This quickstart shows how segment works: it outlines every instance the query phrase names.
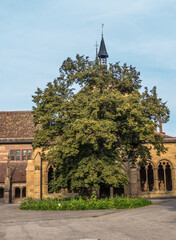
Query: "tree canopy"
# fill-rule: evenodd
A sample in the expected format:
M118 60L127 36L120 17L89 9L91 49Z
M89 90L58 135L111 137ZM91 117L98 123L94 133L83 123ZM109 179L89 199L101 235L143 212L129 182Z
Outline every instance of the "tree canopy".
M110 64L107 70L105 66L98 65L97 61L91 62L88 57L81 56L77 55L75 60L68 58L64 61L59 71L59 77L52 82L48 83L46 88L42 90L38 88L33 97L34 107L34 122L37 127L34 142L34 148L41 147L43 151L43 158L46 158L55 168L55 177L53 181L53 185L55 189L65 188L76 189L83 189L93 187L98 188L103 184L116 187L123 186L128 183L128 178L123 169L124 163L128 162L134 164L137 160L142 164L151 158L150 149L154 148L158 154L166 152L166 149L163 144L163 137L155 132L156 127L159 119L165 124L169 118L169 111L166 105L157 95L155 86L150 92L146 87L144 93L140 91L141 85L140 74L134 67L125 65L121 66L118 62L114 64ZM76 94L74 88L75 84L82 89Z

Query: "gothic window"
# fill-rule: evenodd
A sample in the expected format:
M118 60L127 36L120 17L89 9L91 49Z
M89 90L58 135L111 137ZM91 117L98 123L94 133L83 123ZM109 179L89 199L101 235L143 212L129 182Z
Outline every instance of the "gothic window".
M162 191L172 191L172 175L171 166L169 162L170 161L164 160L163 160L159 163L158 170L158 180L159 190Z
M144 166L141 166L140 171L140 179L141 187L141 191L145 191L145 187L146 177L146 170Z
M154 186L154 179L153 168L151 163L149 163L148 166L147 170L148 176L148 185L149 191L152 191Z
M172 191L172 183L171 172L171 168L168 162L167 162L165 170L166 172L166 190L168 191Z
M53 193L53 191L50 185L52 178L53 180L54 173L53 168L51 165L48 170L48 193Z
M141 187L141 191L153 191L154 185L154 181L153 166L151 162L148 162L146 166L141 166L140 171L140 179Z
M15 188L15 198L20 198L20 188Z

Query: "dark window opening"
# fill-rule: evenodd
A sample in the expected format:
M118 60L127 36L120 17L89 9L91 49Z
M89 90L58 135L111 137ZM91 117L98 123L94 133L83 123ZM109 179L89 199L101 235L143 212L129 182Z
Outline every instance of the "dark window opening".
M4 188L0 188L0 198L4 198Z
M169 164L168 162L165 169L166 177L166 190L168 191L172 191L172 184L171 169Z
M100 198L110 197L110 187L105 185L101 185L100 188Z
M51 186L51 182L54 176L54 172L52 167L51 165L48 171L48 193L53 193L54 191Z
M20 188L15 188L15 198L20 198Z
M26 197L26 188L25 186L22 190L22 197Z
M146 189L146 185L145 187L146 183L146 170L144 166L141 166L140 171L140 179L141 187L141 191L145 191Z
M124 193L124 188L123 187L115 188L114 186L114 197L115 195L122 196Z
M162 165L160 162L158 169L158 178L159 190L164 191L165 190L164 175L164 170Z
M152 163L149 163L148 167L147 171L148 169L148 187L149 191L152 191L154 186L154 181L153 172L153 168L151 164Z

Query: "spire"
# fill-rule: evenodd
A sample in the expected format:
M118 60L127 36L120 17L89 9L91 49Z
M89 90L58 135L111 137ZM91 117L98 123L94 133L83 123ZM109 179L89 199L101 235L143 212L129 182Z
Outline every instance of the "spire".
M102 24L102 37L99 50L98 56L100 59L100 64L105 65L107 64L107 58L109 57L107 52L106 49L106 48L103 36L103 30L104 24Z

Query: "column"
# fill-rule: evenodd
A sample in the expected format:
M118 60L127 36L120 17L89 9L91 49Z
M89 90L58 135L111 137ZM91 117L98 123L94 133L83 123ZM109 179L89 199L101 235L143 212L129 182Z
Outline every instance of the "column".
M157 191L159 190L158 181L158 169L156 166L154 169L154 190Z
M110 187L110 197L113 197L114 195L114 188L112 187Z
M135 197L138 196L137 185L137 174L136 167L134 164L130 166L130 181L131 193L131 197Z

